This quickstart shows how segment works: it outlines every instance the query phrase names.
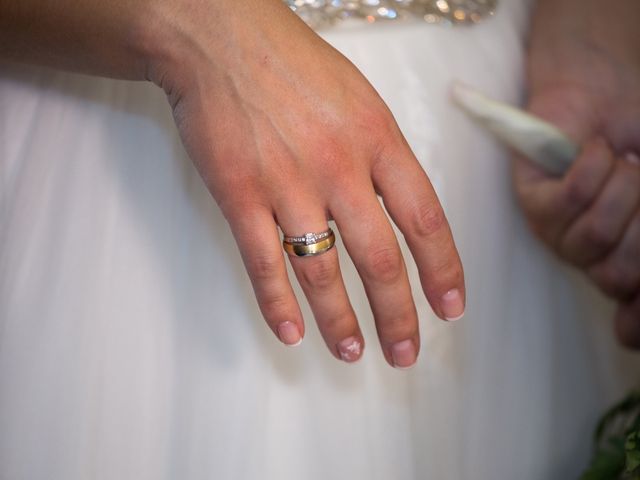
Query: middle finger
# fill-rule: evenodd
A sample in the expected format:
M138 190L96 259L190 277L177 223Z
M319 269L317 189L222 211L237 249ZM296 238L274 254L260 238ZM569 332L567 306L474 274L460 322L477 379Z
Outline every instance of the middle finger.
M335 197L330 207L331 213L337 224L346 247L361 277L371 306L384 355L391 365L400 368L407 368L413 365L416 361L420 345L417 315L403 258L395 235L387 217L377 199L372 186L369 190L365 189L352 190L343 192L340 198Z
M593 204L570 226L560 244L560 250L563 256L579 266L585 266L592 265L603 258L616 247L633 216L640 200L640 167L623 160L618 160L612 173Z

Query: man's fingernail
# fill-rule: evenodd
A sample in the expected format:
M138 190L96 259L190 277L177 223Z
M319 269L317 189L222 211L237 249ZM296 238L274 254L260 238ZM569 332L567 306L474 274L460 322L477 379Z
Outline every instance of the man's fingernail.
M415 364L417 355L416 354L416 349L414 343L410 338L396 343L392 345L391 350L394 367L402 369L409 368Z
M299 330L296 324L289 321L285 321L278 325L277 329L279 338L285 345L290 346L297 346L302 342L302 338L300 334Z
M640 165L640 156L637 154L633 152L627 152L623 157L627 162L632 164L635 165Z
M465 308L461 293L458 289L452 289L443 295L440 306L444 318L449 321L454 321L460 319L464 314Z
M356 361L360 359L362 350L362 343L357 337L351 336L339 342L337 346L340 356L345 362L351 363Z

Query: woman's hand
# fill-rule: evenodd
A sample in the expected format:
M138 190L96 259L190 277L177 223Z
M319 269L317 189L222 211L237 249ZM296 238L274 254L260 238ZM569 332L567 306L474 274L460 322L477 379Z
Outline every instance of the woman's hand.
M556 3L542 0L534 24L530 62L531 92L528 109L557 125L583 147L581 153L572 167L562 179L549 176L525 160L517 159L514 171L516 192L533 229L560 257L582 269L601 290L618 301L620 306L615 321L620 340L628 346L640 348L640 158L640 58L637 53L640 43L635 26L630 26L629 19L638 18L640 3L624 0L615 5L580 1L564 18ZM568 8L574 0L567 0L562 4ZM589 15L598 15L596 24Z
M389 214L404 234L419 269L424 291L438 317L452 319L463 315L465 294L462 268L445 216L429 181L403 137L387 107L367 81L351 63L303 24L280 0L248 2L221 2L186 0L176 2L165 12L166 25L177 25L180 35L163 43L173 45L150 68L150 77L166 90L186 148L230 224L250 276L261 311L272 330L285 344L297 344L304 334L303 319L286 272L278 225L287 236L327 230L327 219L333 219L363 281L372 308L382 348L389 363L398 367L410 367L416 360L420 344L417 316L401 251L389 221L376 195L380 195ZM328 347L335 357L351 362L359 358L365 345L340 272L336 248L318 256L289 258ZM212 29L210 10L217 3L221 20Z
M380 195L390 215L403 232L419 269L423 288L436 314L451 320L463 314L465 293L462 268L445 216L428 179L404 139L387 107L359 71L346 59L317 36L279 0L152 0L126 1L22 0L18 2L0 0L0 57L122 78L153 80L166 91L186 148L229 222L239 246L265 320L285 344L296 344L305 333L301 312L288 280L277 225L289 236L324 231L330 218L335 220L347 250L361 275L374 315L385 358L394 366L407 367L415 363L420 344L417 318L403 258L390 223L376 195ZM340 273L336 248L318 256L290 259L330 351L337 357L349 362L359 359L364 342Z

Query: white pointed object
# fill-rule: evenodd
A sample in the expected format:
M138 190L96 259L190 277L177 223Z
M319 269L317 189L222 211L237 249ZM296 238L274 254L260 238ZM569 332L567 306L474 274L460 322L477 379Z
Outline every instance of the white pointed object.
M454 82L452 89L452 97L456 104L504 143L537 164L550 174L561 175L567 171L578 154L578 147L563 133L555 126L511 105L491 99L474 89L459 82Z

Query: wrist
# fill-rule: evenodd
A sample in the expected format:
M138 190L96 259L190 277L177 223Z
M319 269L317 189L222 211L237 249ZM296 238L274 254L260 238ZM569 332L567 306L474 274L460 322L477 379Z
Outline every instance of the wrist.
M257 63L279 49L276 44L286 45L291 40L291 19L295 27L309 29L279 0L179 0L170 2L161 2L155 9L152 22L147 21L138 44L146 63L146 78L165 90L168 94L196 86L202 76L230 76Z

